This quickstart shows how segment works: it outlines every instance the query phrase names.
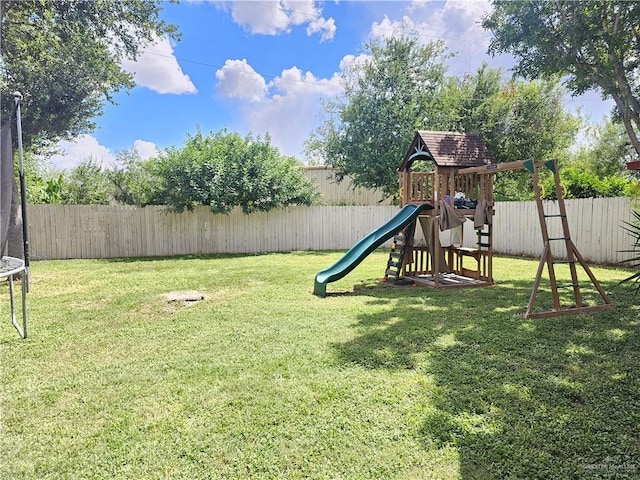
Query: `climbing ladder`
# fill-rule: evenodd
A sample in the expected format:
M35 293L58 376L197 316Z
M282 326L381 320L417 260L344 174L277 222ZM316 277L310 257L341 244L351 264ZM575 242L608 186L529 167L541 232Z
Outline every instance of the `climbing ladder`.
M415 228L415 222L411 223L411 224L395 234L393 240L385 272L384 281L388 281L389 277L393 278L395 282L400 282L404 275L404 269L405 259L411 250Z
M615 308L611 301L593 274L571 239L566 213L563 188L561 184L556 161L536 162L529 160L523 162L523 166L532 173L537 207L544 246L525 316L527 318L551 317L566 314L588 312ZM538 170L540 166L545 166L551 170L554 176L555 189L558 207L558 213L546 214L542 198L542 189L539 182ZM604 304L590 305L583 304L583 299L580 287L576 265L577 263L581 265L593 285L598 292ZM548 270L553 305L550 310L534 312L534 308L545 264ZM555 267L560 264L565 264L569 267L571 279L570 283L562 284L557 283ZM566 259L558 260L553 257L552 242L564 242L566 249ZM573 293L573 306L562 306L560 300L559 289L570 288ZM562 235L558 237L550 237L549 232L549 221L560 220L562 229Z

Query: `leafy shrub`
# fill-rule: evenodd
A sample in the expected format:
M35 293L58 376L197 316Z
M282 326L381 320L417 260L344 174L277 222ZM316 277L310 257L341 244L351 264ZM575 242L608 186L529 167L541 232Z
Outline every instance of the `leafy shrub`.
M569 199L576 198L587 198L628 196L632 194L634 188L637 188L635 181L626 179L620 176L612 175L601 178L595 173L576 166L572 166L560 170L560 174L561 182L565 190L565 198ZM544 199L556 200L556 195L553 177L550 175L542 181L544 192Z
M158 180L157 189L154 193L153 203L166 205L173 211L191 210L198 205L208 205L213 213L227 213L235 207L241 207L245 213L270 210L274 208L290 205L311 205L315 197L312 181L304 176L299 162L294 158L281 155L278 149L272 146L268 135L264 139L250 135L243 137L236 133L228 133L225 129L205 137L199 130L193 135L188 135L183 148L172 147L161 154L150 166Z

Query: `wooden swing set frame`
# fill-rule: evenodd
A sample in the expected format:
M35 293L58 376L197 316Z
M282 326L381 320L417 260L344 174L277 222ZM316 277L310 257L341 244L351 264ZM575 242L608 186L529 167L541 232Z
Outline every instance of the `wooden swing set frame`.
M527 160L481 167L473 167L461 170L457 173L464 174L473 173L483 175L492 174L503 171L526 169L531 173L533 182L535 197L543 241L543 248L527 309L525 314L525 318L540 318L613 309L615 307L575 245L571 238L564 199L565 192L560 180L557 161L553 160L545 161ZM542 198L543 194L538 171L542 167L546 167L552 172L554 179L555 194L558 207L558 213L547 214ZM578 278L577 263L581 266L604 303L600 304L588 305L583 304L583 298ZM534 311L545 265L547 269L553 305L548 311ZM568 265L572 282L565 284L559 284L556 277L555 267L560 264ZM558 289L571 288L574 303L569 306L562 306ZM556 260L552 252L552 242L564 242L566 253L566 258ZM562 235L558 237L550 236L548 222L552 219L561 220Z

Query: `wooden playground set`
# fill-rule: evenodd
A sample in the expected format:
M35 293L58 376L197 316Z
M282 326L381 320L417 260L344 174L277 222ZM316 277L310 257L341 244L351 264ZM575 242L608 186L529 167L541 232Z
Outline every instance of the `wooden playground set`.
M452 132L418 131L415 136L399 168L400 195L402 210L390 222L360 241L335 265L317 274L314 294L326 296L326 284L347 274L368 254L388 239L393 239L385 273L385 281L437 288L483 287L493 285L493 225L494 217L493 180L496 173L514 170L525 170L531 173L541 230L543 247L525 318L547 317L609 309L614 306L571 239L557 162L528 160L498 164L493 163L486 147L477 135ZM543 203L539 175L540 168L547 168L553 173L558 208L548 214ZM546 309L539 310L535 306L546 266L553 305ZM587 282L579 283L578 266L582 267L599 298L585 303L581 289ZM569 283L557 282L556 270L561 264L568 267ZM465 241L463 224L467 220L473 222L473 239ZM569 289L572 293L570 305L561 304L560 289ZM441 231L452 231L448 245L441 241ZM417 224L421 227L423 238L417 243ZM557 245L565 246L563 252L559 255ZM560 222L551 229L550 222ZM549 234L560 230L560 235ZM419 164L420 169L411 169Z

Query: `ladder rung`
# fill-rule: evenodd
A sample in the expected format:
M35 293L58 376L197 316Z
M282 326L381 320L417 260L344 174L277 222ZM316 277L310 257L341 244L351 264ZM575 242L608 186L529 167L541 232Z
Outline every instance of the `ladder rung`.
M545 214L544 217L547 218L551 218L555 217L566 218L566 214Z
M396 258L396 259L401 257L402 255L402 253L400 252L391 252L390 255L391 258Z
M549 241L562 240L570 240L570 237L549 237L548 239Z
M489 248L491 245L488 243L478 243L476 244L480 247L484 247Z
M576 262L576 260L555 260L551 263L556 264L575 264Z
M477 232L477 235L482 236L489 236L489 232Z

